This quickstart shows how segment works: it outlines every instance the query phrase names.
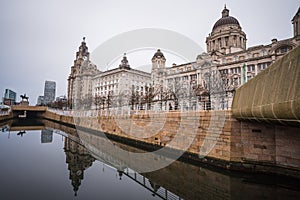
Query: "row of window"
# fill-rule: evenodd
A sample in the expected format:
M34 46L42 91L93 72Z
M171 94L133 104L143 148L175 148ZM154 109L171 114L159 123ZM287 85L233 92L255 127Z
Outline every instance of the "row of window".
M190 81L195 80L197 80L197 74L193 74L191 75L187 76L189 75L179 77L175 77L175 80L176 82L183 81L192 80ZM172 78L171 78L167 80L169 83L173 82L174 79Z
M114 84L116 85L102 86L96 87L96 91L101 91L114 90L118 89L118 84ZM144 90L144 86L137 86L139 85L135 86L133 84L133 89L139 91L139 90L142 91ZM127 83L126 86L128 86Z
M267 50L263 49L260 53L256 52L257 53L249 53L245 56L246 55L237 56L236 54L233 58L233 61L232 58L222 58L222 64L225 64L227 62L238 61L245 60L247 57L247 59L254 58L261 56L263 56L267 55Z
M112 95L116 94L112 89L111 91L107 91L101 92L96 91L96 94L101 96L105 96L109 95L114 96ZM142 91L140 92L138 91L133 92L138 95L143 96L144 94L144 92Z
M99 83L98 81L97 86L102 85L107 85L117 83L119 82L119 79L116 79L114 80L102 82Z
M236 68L226 69L220 70L220 73L223 74L229 74L227 73L233 74L237 74L241 73L241 67L234 67ZM260 63L256 66L258 67L258 71L261 71L265 69L272 63L268 62L265 62L267 63ZM255 72L255 65L247 65L246 71L249 72Z
M179 67L175 70L176 69L170 70L169 69L168 74L172 74L180 72L189 71L190 71L194 68L191 66L186 66L184 67Z
M119 82L119 78L124 77L125 77L136 80L143 80L146 78L143 76L133 74L119 73L120 74L109 75L111 76L106 76L102 78L101 77L101 81L105 81L103 82L98 82L98 85L106 85L115 83Z
M225 37L224 38L225 45L224 43L223 43L221 38L216 39L218 40L213 40L210 44L210 45L212 49L216 48L216 44L218 48L222 48L223 46L223 44L226 46L224 47L229 46L229 37L227 36ZM241 37L233 36L233 45L234 47L237 46L237 38L239 38L239 43L242 47L244 45L242 44L246 41Z

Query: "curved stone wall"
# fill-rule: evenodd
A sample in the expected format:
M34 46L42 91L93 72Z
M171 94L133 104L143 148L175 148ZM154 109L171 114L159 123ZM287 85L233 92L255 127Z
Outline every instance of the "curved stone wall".
M299 46L277 61L268 68L260 73L255 77L239 88L237 90L234 97L232 108L233 116L238 119L247 120L253 120L267 122L275 122L285 124L300 126L300 46Z

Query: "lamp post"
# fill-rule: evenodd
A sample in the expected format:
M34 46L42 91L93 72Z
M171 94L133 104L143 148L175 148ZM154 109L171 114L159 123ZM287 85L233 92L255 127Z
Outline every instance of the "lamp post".
M207 110L211 110L211 82L210 77L211 79L211 74L212 73L208 72L204 74L204 77L208 79L208 103Z
M222 106L222 110L223 110L225 109L225 100L227 92L227 84L226 82L227 78L227 74L223 71L221 74L222 84L222 88L224 92L220 95L222 95L222 102L221 100ZM226 108L227 107L228 110L228 106L227 104ZM228 101L227 103L228 104Z

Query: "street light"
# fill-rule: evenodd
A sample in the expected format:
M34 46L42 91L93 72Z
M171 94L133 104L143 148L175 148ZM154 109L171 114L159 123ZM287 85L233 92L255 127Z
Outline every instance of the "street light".
M211 73L210 72L206 72L204 75L204 76L207 80L208 77L208 103L207 110L211 110L211 80L210 82Z

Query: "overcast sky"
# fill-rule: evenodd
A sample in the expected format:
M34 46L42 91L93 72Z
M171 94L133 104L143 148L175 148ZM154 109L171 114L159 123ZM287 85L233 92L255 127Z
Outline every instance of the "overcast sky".
M8 88L16 91L18 96L23 93L27 93L31 104L35 104L38 95L43 95L44 80L55 80L57 87L56 96L67 94L67 78L70 73L70 69L83 36L85 36L90 52L112 37L127 31L145 28L156 28L174 31L191 39L205 49L205 39L211 31L213 25L221 16L221 12L225 3L230 11L230 15L237 18L243 30L247 35L247 47L262 44L269 44L272 38L285 39L293 36L291 20L300 5L300 0L253 0L249 1L231 0L222 1L216 0L207 1L193 0L126 0L105 0L84 1L74 0L51 0L47 1L37 0L18 1L14 0L2 0L0 6L0 17L1 33L0 42L1 46L0 53L0 63L1 67L0 78L0 93L3 97L4 89Z

